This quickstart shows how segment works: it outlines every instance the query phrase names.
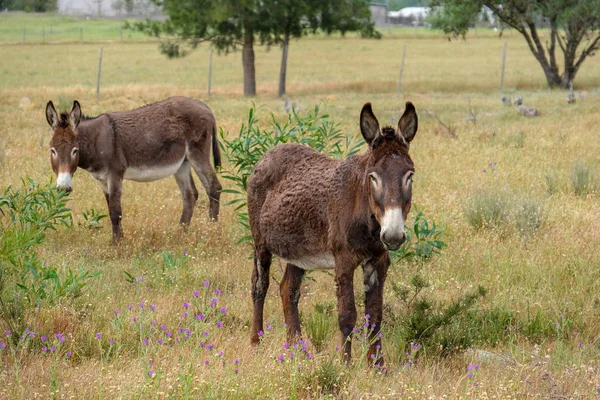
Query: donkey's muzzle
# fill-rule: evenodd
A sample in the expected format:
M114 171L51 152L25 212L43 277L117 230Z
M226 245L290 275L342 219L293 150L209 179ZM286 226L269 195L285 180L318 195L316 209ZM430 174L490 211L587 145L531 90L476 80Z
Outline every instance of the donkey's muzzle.
M72 187L61 187L57 186L57 188L59 191L66 192L67 195L71 193L72 191Z
M382 232L381 236L381 240L387 250L392 251L398 250L402 244L406 241L406 235L403 231L396 234L391 234L387 232Z

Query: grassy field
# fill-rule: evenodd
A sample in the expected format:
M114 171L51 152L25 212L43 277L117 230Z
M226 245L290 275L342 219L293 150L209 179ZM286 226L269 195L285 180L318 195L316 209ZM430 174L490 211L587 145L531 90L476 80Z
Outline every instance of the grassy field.
M244 233L231 207L223 207L219 224L207 221L207 197L202 193L189 231L177 227L182 202L174 178L149 184L125 182L123 200L124 242L112 247L109 222L103 218L98 229L90 229L82 216L87 209L106 213L102 190L85 171L77 171L69 204L73 211L74 225L50 233L37 255L60 271L81 267L101 275L91 279L82 295L30 310L21 324L36 333L22 353L0 347L0 398L51 398L110 398L448 398L595 398L600 392L600 261L599 194L600 64L595 57L585 63L576 79L577 103L567 106L565 92L548 90L541 70L523 41L513 33L500 39L488 33L469 36L467 40L448 42L440 35L406 32L387 33L380 42L349 37L303 39L292 44L288 69L288 93L304 113L319 103L344 131L358 133L358 115L363 104L370 100L381 123L398 117L405 101L412 100L420 116L420 129L410 149L416 169L412 203L431 220L445 227L447 248L428 261L398 261L391 267L385 291L386 308L383 345L387 374L368 368L361 357L351 367L341 364L336 315L325 311L336 304L332 277L316 272L303 284L300 307L311 359L289 357L277 282L282 274L276 261L265 313L269 328L260 347L252 348L249 341L251 246L237 242ZM208 46L201 47L185 59L168 60L159 54L156 43L108 42L98 43L0 44L0 186L18 185L24 176L47 183L52 175L47 154L51 131L44 118L44 106L49 99L66 107L78 99L85 115L128 109L178 94L206 100L228 138L236 136L254 104L265 127L272 112L277 120L285 119L284 102L276 97L280 50L256 48L258 97L242 98L241 53L214 56L212 97L207 98ZM460 343L463 337L473 337L471 348L444 356L434 348L405 342L392 315L401 314L404 306L392 285L406 285L417 272L431 283L422 294L436 304L447 304L482 284L488 294L447 330L445 338ZM523 118L515 107L503 107L501 97L519 95L542 112L536 119ZM210 322L187 321L212 298L219 299ZM589 167L589 194L575 195L573 175L582 177L581 166ZM99 46L104 52L100 101L94 98ZM504 92L498 91L502 47L509 42ZM408 46L401 95L395 92L402 48ZM0 19L2 25L23 26L23 20ZM500 213L478 228L477 217ZM457 133L454 139L436 118ZM52 344L59 347L57 352L41 351ZM355 284L357 299L362 299L360 284ZM470 108L477 122L468 122ZM10 328L0 319L1 332ZM360 354L360 343L355 343L355 355ZM286 363L276 359L285 352ZM0 332L0 344L8 342ZM54 334L63 333L63 343Z

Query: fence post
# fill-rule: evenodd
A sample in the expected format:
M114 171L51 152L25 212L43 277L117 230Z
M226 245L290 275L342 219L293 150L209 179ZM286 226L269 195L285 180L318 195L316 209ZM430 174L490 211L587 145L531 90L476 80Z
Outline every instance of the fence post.
M26 27L24 27L23 30L23 42L27 41L26 40Z
M100 51L98 67L97 84L96 97L98 102L99 99L100 87L101 68L102 60L103 49L101 46Z
M213 49L211 45L209 55L209 60L208 79L208 96L209 98L211 93L211 89L212 69L212 59Z
M46 34L45 32L45 28L42 29L43 43L45 43Z
M504 43L501 71L500 90L503 90L504 82L505 65L507 49L507 42Z
M403 49L400 69L398 82L397 87L397 92L400 93L401 91L401 84L404 67L405 56L406 52L406 44L404 44Z
M83 41L83 29L84 28L80 27L80 41Z
M120 39L122 42L123 38L123 28L121 25L120 30Z

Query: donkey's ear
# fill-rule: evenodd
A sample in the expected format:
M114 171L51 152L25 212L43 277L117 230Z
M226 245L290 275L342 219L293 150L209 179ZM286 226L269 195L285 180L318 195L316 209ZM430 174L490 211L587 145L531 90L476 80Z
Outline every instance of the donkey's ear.
M70 119L73 129L75 129L79 124L82 116L80 104L77 100L75 100L73 106L73 107L70 113Z
M403 114L398 123L398 134L402 140L408 144L412 141L417 131L418 127L418 118L415 107L409 100L406 104L406 108Z
M361 132L365 140L369 145L380 133L380 127L377 119L373 113L371 103L366 103L363 107L361 111L360 118L360 124Z
M53 130L54 131L58 127L59 119L59 118L52 101L47 102L46 113L46 117L47 121Z

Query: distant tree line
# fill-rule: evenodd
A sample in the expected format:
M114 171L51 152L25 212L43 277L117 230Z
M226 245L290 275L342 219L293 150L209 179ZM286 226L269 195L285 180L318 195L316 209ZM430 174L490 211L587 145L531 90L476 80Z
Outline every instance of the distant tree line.
M57 0L0 0L0 10L18 11L37 12L55 11L57 8Z

